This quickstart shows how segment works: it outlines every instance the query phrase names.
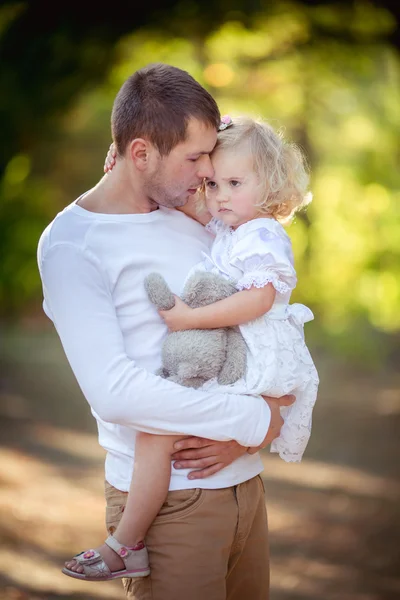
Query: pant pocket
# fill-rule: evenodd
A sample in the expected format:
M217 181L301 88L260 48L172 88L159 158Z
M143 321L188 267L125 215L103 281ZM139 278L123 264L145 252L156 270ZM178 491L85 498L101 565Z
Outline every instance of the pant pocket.
M169 492L166 499L159 512L154 523L168 521L181 517L194 511L203 502L204 496L204 490L199 488L194 489L178 490Z

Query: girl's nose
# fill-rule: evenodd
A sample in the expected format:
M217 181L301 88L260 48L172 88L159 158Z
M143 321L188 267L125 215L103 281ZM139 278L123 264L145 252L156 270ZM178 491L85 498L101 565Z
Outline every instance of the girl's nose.
M228 199L228 198L227 194L220 189L219 189L216 195L216 199L218 203L222 203L227 201Z

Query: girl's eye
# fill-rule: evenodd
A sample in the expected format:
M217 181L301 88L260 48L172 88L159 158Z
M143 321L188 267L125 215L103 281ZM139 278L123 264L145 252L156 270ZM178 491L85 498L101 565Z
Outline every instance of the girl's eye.
M216 187L216 183L212 181L208 181L207 180L206 185L209 189L215 189Z
M190 158L189 161L192 162L197 162L198 158Z
M241 183L242 182L240 182L236 180L231 180L230 183L232 187L239 187Z

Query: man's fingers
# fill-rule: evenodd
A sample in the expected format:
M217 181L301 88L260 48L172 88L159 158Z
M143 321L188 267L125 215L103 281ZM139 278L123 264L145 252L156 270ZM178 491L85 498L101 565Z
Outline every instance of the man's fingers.
M212 452L212 446L203 446L205 447L195 449L191 448L184 450L179 451L172 454L171 458L175 460L198 459L208 457Z
M190 437L177 441L174 445L174 449L178 451L183 449L200 448L211 445L212 441L208 439L196 437Z
M288 394L281 397L272 397L263 395L264 400L271 406L271 405L280 406L287 406L291 405L295 402L296 398L294 394Z
M198 459L188 460L180 460L173 463L174 468L179 469L189 468L198 469L202 469L217 463L217 456L212 456Z
M277 398L277 399L279 406L289 406L293 404L295 402L296 398L294 395L290 394L291 395L286 395L279 398Z
M247 449L247 453L250 455L256 454L261 448L261 446L257 446L259 447L250 447Z
M222 469L226 466L222 463L215 463L215 464L211 466L197 471L193 471L188 474L188 478L191 479L202 479L210 476L216 473Z
M263 443L262 443L261 447L265 448L268 445L275 439L279 437L281 428L284 422L281 416L278 411L278 407L277 406L271 414L271 420L269 428L266 436Z

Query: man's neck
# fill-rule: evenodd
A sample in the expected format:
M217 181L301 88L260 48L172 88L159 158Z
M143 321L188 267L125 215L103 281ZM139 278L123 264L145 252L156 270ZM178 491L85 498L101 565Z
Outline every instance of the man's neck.
M79 206L91 212L107 214L135 214L148 213L159 208L156 204L151 202L140 189L140 185L132 183L125 169L123 164L117 164L110 173L104 175L97 185L84 195L78 202Z

